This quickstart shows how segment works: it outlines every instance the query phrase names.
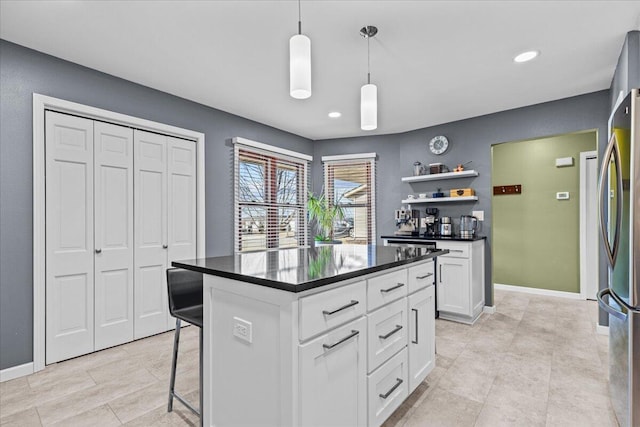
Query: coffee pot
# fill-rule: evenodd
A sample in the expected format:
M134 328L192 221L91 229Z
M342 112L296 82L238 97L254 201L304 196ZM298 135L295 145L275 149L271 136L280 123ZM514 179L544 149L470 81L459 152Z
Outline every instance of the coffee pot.
M478 221L476 217L469 215L462 215L460 218L460 234L459 232L461 238L472 238L474 237L478 227Z

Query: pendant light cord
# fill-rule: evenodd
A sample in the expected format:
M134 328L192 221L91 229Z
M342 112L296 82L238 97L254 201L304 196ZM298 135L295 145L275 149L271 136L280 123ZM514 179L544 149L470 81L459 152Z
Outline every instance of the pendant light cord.
M367 84L370 84L370 36L367 36L367 49L368 53L367 60L367 69L368 73L366 74L368 75L367 80Z
M302 34L301 29L301 7L300 0L298 0L299 19L298 22L298 34Z

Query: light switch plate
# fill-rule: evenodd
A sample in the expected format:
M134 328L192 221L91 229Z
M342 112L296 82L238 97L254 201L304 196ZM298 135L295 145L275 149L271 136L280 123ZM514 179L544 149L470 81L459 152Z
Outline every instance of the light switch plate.
M484 212L483 210L479 210L477 211L472 211L472 215L476 217L478 220L479 221L484 221Z
M246 320L242 319L238 317L234 317L233 335L236 337L249 343L252 343L252 323Z

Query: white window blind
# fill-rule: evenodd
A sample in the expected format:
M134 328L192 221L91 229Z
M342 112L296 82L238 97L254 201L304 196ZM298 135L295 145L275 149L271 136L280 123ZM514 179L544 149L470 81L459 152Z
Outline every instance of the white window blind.
M355 158L357 155L350 155L349 158L337 160L324 160L324 183L325 192L329 198L330 204L342 206L344 213L344 219L334 223L334 238L341 240L346 243L357 244L374 244L376 240L375 226L375 155L371 157L368 152L365 158Z
M307 229L306 206L309 164L306 158L299 158L236 142L234 147L235 251L243 252L282 248L301 247L307 245Z

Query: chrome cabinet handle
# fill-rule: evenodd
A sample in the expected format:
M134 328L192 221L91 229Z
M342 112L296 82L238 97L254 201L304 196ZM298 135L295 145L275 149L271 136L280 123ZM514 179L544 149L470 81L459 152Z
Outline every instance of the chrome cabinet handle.
M98 254L100 254L102 251L101 247L100 249L95 249L95 253Z
M325 315L332 315L338 312L346 309L356 305L360 302L356 300L351 300L351 302L341 307L331 311L323 310L322 314L323 313Z
M399 283L398 281L397 285L390 288L385 289L381 289L380 292L385 293L387 293L399 288L403 287L406 284L402 283Z
M168 244L167 246L166 244L162 246L164 248L162 249L167 249L168 248Z
M416 279L420 279L419 280L427 278L433 275L433 273L427 273L426 275L420 276L416 276Z
M415 314L415 340L412 340L412 343L417 344L418 344L418 338L419 334L418 331L418 310L416 309L411 309Z
M462 253L463 251L464 250L459 250L451 249L448 251L453 252L457 252Z
M616 137L614 132L612 135L606 150L601 168L600 182L598 188L600 219L600 229L605 250L610 266L614 266L617 256L620 233L620 226L622 210L622 177L620 169L620 156ZM604 188L607 177L612 155L616 166L617 189L618 193L616 197L617 204L616 211L616 222L614 236L613 247L610 245L605 220L605 204L603 200Z
M399 378L397 378L397 382L396 383L388 392L383 394L379 394L379 398L380 397L384 399L388 398L403 382L403 380Z
M442 266L440 263L439 268L439 282L442 283Z
M606 288L598 292L597 297L598 303L600 307L608 313L619 319L624 321L628 317L628 313L625 308L624 305L617 301L615 297L611 292L610 288ZM622 311L616 309L603 300L605 296L609 296L609 298L614 298L618 304L622 309Z
M333 348L350 339L358 335L360 331L354 330L351 331L351 334L343 338L332 344L323 344L323 347L328 350Z
M388 338L402 329L404 327L401 325L396 325L396 326L393 330L388 333L384 335L379 335L379 338L383 339L387 339Z

